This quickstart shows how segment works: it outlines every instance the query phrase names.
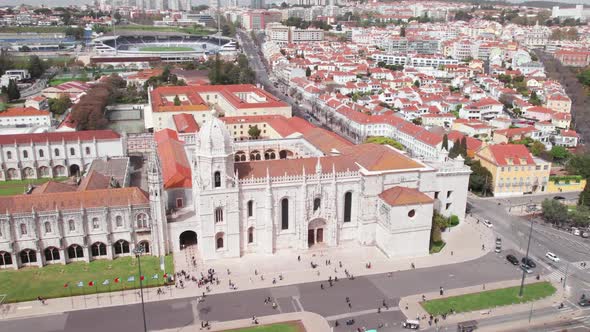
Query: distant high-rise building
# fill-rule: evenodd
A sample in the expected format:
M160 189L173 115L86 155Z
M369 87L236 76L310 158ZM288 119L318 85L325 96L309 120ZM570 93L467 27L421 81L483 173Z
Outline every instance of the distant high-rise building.
M264 0L251 0L251 8L254 9L261 9L265 8L265 5Z

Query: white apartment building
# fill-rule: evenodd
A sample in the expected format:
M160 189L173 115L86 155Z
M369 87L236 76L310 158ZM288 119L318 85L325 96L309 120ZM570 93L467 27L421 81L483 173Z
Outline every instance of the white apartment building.
M322 41L324 38L324 31L320 29L300 29L293 27L284 26L283 24L279 23L268 23L266 29L266 34L268 37L269 41L274 42L280 45L285 45L291 43L313 42L318 41Z
M16 108L9 108L2 112L0 112L0 127L25 127L44 126L49 127L51 124L51 113L47 111L38 109L31 107L18 107Z

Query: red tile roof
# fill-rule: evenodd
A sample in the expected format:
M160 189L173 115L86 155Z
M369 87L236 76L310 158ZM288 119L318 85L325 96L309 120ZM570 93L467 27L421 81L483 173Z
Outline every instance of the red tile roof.
M148 194L139 188L135 187L127 187L125 188L119 188L81 191L46 193L31 195L0 196L0 210L4 213L29 213L33 211L44 212L70 210L78 210L82 208L114 207L118 206L137 205L149 204Z
M50 112L43 110L39 110L35 108L31 107L13 107L15 108L11 108L5 109L6 110L0 112L0 117L14 117L35 116L49 116Z
M536 165L530 153L524 145L520 144L500 144L498 145L492 145L488 146L491 154L496 164L501 166L516 165ZM524 163L520 161L524 159ZM511 163L508 162L511 160Z
M37 143L48 142L55 142L64 141L68 142L81 140L79 141L106 140L111 140L120 139L121 136L117 133L111 130L93 130L89 131L63 132L34 133L30 134L0 135L0 145L13 144L23 144L32 142Z
M184 143L178 139L178 135L174 130L168 129L164 129L154 133L154 139L157 145L158 156L160 159L164 184L164 188L191 188L192 186L191 168L184 147Z
M379 194L379 197L386 203L391 206L417 205L420 204L431 204L433 201L433 199L427 195L414 188L410 188L398 186L395 186L391 188L386 190Z
M179 133L194 133L199 131L199 127L192 114L182 113L173 115L173 120L175 124L176 128Z
M447 136L449 140L450 141L454 142L458 140L463 140L461 139L466 138L467 148L470 151L476 151L480 149L483 144L483 142L475 138L466 135L458 131L451 131Z

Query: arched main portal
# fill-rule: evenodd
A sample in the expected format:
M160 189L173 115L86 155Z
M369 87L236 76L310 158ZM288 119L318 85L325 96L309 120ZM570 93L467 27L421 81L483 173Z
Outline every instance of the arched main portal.
M311 247L315 245L324 243L324 239L323 234L326 227L326 221L323 219L314 219L309 223L308 228L308 247Z
M187 247L188 246L196 245L197 243L197 234L193 231L185 231L180 234L179 238L180 244L180 248L181 250Z

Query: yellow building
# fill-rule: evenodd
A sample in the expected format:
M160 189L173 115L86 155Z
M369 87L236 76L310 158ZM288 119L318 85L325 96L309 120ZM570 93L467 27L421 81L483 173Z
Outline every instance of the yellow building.
M475 154L475 159L480 161L481 165L490 171L492 175L492 189L495 197L518 196L526 194L547 192L551 164L541 159L533 157L524 145L512 144L498 144L485 146Z

